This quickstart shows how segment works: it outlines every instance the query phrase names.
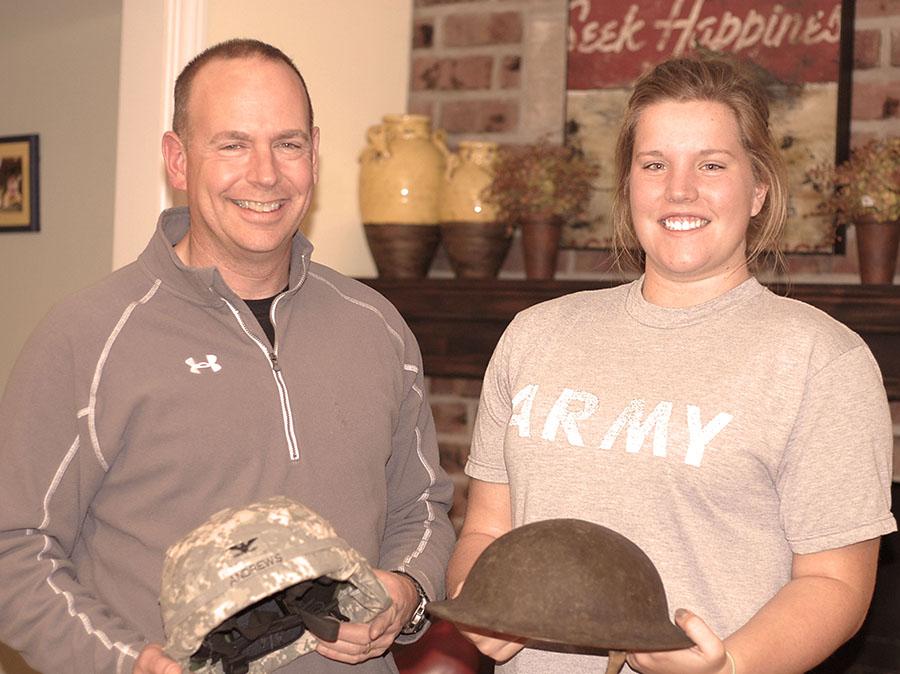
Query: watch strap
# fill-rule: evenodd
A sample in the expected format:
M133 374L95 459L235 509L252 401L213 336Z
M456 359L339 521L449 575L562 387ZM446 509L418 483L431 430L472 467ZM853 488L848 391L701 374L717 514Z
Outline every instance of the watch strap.
M429 600L424 590L419 582L411 575L403 571L395 570L392 572L403 576L411 580L416 590L419 600L417 605L410 619L401 630L399 634L407 636L417 634L425 626L426 622L425 610Z

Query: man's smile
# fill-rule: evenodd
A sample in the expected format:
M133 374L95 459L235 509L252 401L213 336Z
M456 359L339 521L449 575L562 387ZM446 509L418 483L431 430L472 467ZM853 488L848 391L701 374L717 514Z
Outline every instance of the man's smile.
M257 212L267 213L277 210L283 206L286 201L284 200L280 200L265 202L236 199L230 199L230 201L241 208L248 209Z

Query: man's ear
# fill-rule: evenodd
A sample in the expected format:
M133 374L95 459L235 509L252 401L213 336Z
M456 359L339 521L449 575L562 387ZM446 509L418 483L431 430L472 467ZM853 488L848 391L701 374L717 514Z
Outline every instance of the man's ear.
M173 189L186 191L187 187L186 166L186 149L182 141L178 135L171 131L167 131L162 138L162 152L169 183Z
M311 132L312 140L312 162L313 180L314 184L318 183L319 168L318 163L319 140L320 134L319 127L313 127Z

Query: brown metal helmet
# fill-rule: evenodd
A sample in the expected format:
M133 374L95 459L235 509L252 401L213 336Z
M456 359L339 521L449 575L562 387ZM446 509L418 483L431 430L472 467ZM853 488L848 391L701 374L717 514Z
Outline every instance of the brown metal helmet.
M664 587L657 570L647 555L629 539L606 527L579 519L549 519L515 528L492 542L477 559L459 596L454 599L430 603L427 608L432 615L462 625L546 643L612 651L646 652L688 648L694 643L677 627L670 622Z

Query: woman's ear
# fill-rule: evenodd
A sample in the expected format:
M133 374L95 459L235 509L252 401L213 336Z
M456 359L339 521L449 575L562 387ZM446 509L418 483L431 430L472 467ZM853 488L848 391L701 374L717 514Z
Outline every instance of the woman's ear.
M751 217L754 217L759 214L765 202L768 191L768 185L761 182L757 182L754 188L754 193L751 211Z

